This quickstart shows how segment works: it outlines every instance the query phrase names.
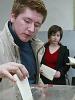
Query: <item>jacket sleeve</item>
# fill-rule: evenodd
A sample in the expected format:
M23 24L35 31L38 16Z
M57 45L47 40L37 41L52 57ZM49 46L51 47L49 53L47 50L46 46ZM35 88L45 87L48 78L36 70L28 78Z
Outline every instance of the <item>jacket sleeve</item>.
M4 62L5 57L4 56L4 45L1 39L0 40L0 64L3 64Z
M69 62L68 55L69 57L69 49L66 48L68 47L64 47L64 49L62 51L61 57L58 64L57 70L61 72L61 75L65 75L69 69L71 67L65 64Z

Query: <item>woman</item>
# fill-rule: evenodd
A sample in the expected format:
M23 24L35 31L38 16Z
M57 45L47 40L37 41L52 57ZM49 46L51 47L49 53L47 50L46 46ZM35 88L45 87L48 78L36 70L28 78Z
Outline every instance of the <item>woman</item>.
M60 42L61 38L62 40L63 31L61 27L56 25L54 25L50 27L48 31L48 42L44 45L45 49L45 51L41 61L41 64L47 65L47 66L52 68L56 70L56 73L54 77L53 81L48 80L48 79L41 74L40 77L41 75L42 81L46 84L52 84L61 85L65 85L66 83L66 81L65 76L68 70L69 70L69 66L68 66L65 64L69 62L68 55L69 57L69 51L66 46L63 46Z

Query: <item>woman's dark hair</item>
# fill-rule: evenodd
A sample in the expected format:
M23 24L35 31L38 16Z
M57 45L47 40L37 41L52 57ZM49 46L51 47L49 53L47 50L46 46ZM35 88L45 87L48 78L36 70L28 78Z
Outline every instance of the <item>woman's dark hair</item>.
M63 35L63 31L61 27L57 25L53 25L49 28L48 33L48 39L49 39L51 35L52 37L52 35L57 33L59 30L60 34L60 40L61 40Z

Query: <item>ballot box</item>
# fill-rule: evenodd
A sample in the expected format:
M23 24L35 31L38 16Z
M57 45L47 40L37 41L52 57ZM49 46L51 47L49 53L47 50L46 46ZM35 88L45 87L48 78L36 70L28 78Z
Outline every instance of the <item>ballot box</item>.
M45 87L36 85L31 85L31 90L33 98L33 100L75 100L75 86L65 85L49 85ZM18 90L17 86L12 86L12 87L4 89L3 91L0 91L0 100L22 100L22 99L19 89Z
M75 86L63 85L52 85L54 86L48 85L48 87L44 87L43 89L43 87L35 86L32 88L32 92L34 100L75 100Z
M11 82L9 79L3 79L0 83L0 100L22 100L22 98L19 90L16 84Z

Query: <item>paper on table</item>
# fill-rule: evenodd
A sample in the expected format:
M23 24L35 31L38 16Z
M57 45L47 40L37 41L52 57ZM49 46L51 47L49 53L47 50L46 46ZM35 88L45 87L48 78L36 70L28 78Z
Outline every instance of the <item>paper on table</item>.
M69 57L68 57L70 61L70 63L71 63L75 64L75 58Z
M17 85L21 94L23 100L33 100L32 94L31 91L27 77L22 81L20 81L20 80L16 74L15 73L14 77L17 81Z
M54 76L56 72L57 71L53 69L43 64L42 64L40 68L40 70L44 71L43 72L42 75L51 80L53 80Z

